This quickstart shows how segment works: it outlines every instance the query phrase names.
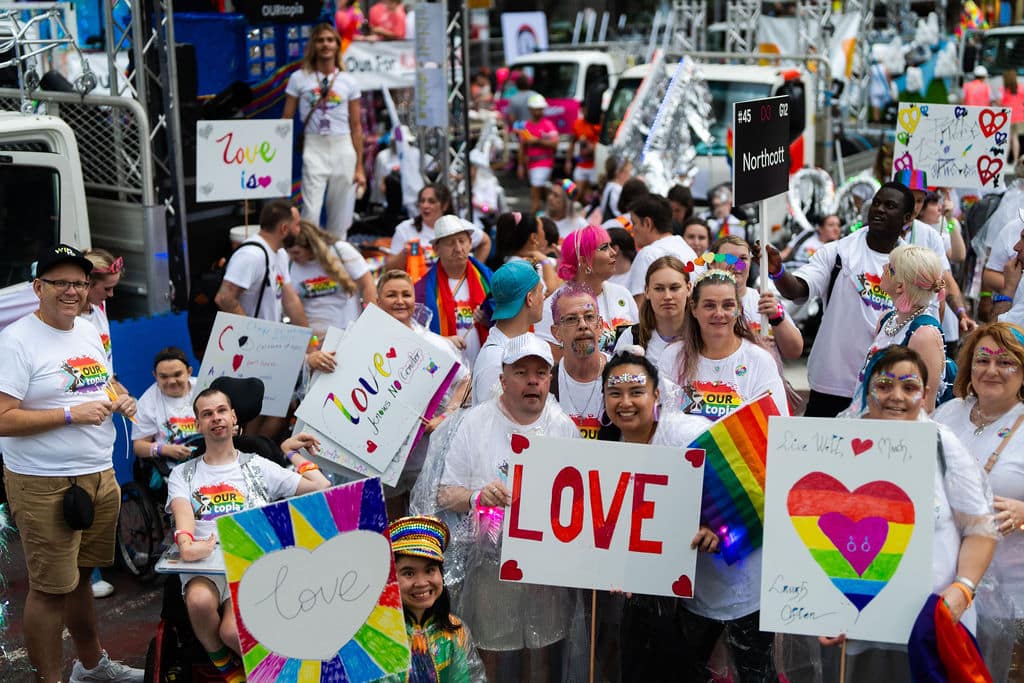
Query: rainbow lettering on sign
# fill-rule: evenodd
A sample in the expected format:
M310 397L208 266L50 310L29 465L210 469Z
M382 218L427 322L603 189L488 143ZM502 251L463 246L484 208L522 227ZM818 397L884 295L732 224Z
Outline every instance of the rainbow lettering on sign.
M892 307L892 302L890 297L881 287L881 279L880 275L869 273L863 273L857 277L858 291L864 304L876 310L887 310Z
M227 165L253 165L261 163L268 164L277 156L277 150L269 140L261 140L250 146L233 144L234 133L228 132L215 141L224 145L221 154L222 162ZM259 189L269 187L273 181L272 175L260 175L250 169L243 168L240 172L240 187L244 189Z
M342 401L342 397L332 392L328 394L323 405L333 404L351 424L358 425L360 421L360 413L365 413L369 406L369 396L376 395L380 392L380 378L389 378L392 373L391 364L386 362L386 358L391 359L397 355L395 349L391 348L386 355L379 352L374 353L372 357L372 366L367 367L369 377L360 377L358 381L359 385L351 389L349 397L354 408L351 412ZM395 380L387 389L394 397L401 388L401 384Z
M61 369L69 379L64 391L70 393L85 393L103 390L107 383L109 376L108 372L104 364L89 356L82 356L65 360L61 365Z
M338 283L326 275L305 280L300 285L300 289L304 298L314 298L331 295L338 291Z
M835 478L822 472L811 472L795 483L788 494L787 508L797 534L816 562L836 587L860 612L883 590L897 570L913 534L915 519L914 503L901 488L890 482L875 480L850 491Z

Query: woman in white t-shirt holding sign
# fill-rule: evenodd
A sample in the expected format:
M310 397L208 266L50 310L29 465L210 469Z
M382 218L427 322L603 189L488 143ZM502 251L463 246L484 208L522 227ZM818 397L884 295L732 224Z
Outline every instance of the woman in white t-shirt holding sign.
M293 120L297 109L301 120L295 136L303 135L302 173L303 217L317 224L326 199L328 231L343 240L352 222L357 187L365 188L366 182L363 166L363 134L361 126L360 88L354 78L345 72L340 49L341 39L332 25L323 23L314 28L306 47L301 69L293 72L288 81L282 119Z

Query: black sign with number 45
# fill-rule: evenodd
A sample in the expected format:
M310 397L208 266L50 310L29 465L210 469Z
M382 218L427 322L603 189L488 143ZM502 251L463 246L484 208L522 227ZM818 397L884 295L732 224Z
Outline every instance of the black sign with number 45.
M733 175L734 203L740 205L755 202L784 193L788 190L790 158L789 151L789 137L790 123L788 98L780 96L734 103L733 128Z

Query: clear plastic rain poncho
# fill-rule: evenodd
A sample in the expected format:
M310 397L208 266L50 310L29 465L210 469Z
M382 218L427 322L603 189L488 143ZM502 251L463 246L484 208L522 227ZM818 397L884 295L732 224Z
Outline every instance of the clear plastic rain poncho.
M451 508L465 501L465 490L476 491L496 479L506 483L511 455L510 438L513 433L570 438L578 437L578 429L550 397L539 420L526 428L512 421L501 407L497 398L449 417L432 436L424 466L413 489L410 513L436 516L448 523L452 538L445 555L445 583L452 595L452 611L468 625L480 650L498 661L498 680L584 681L589 677L587 622L591 592L565 588L504 582L499 577L504 509L483 507L464 514ZM529 651L529 656L521 656L524 649Z

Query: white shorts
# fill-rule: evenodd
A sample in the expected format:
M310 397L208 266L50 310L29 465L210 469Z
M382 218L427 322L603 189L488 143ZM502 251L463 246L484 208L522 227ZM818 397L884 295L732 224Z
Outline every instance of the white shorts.
M573 180L578 183L584 181L591 184L595 184L597 180L597 176L596 167L584 168L576 167L573 172Z
M212 582L219 592L220 604L224 603L231 597L226 580L226 576L221 574L191 574L193 575L182 574L182 596L184 597L187 585L192 581L198 578L204 578Z
M528 169L528 173L529 183L531 187L545 187L549 183L552 173L552 167L536 167Z

